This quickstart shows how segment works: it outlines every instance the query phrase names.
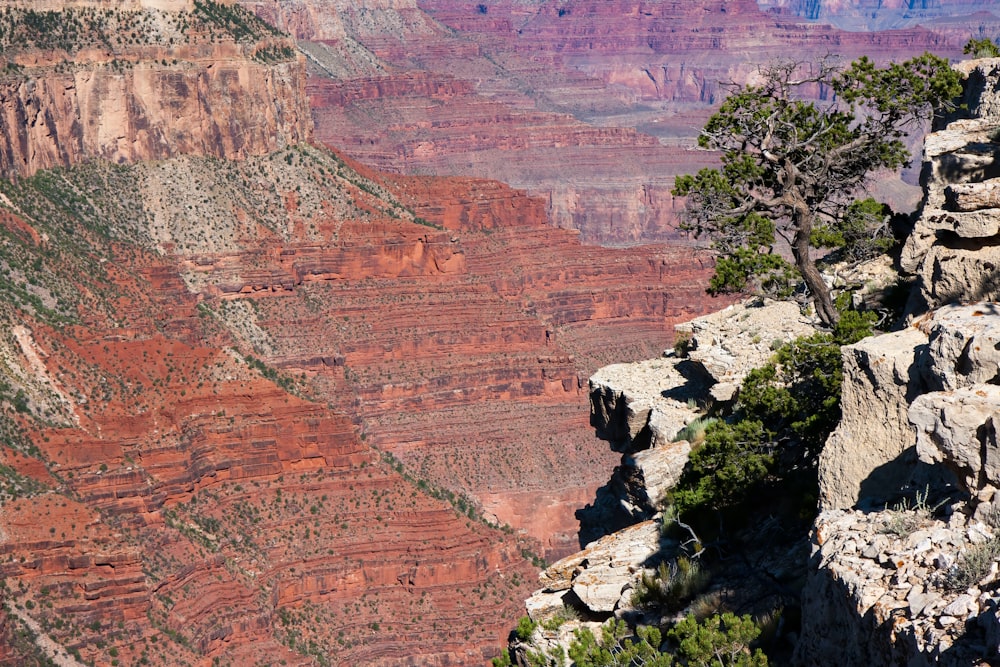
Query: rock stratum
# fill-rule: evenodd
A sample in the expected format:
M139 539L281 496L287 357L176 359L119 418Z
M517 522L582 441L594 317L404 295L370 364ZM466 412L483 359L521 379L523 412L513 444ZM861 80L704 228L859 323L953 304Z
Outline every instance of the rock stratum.
M715 0L681 3L503 1L482 3L454 0L343 1L245 0L242 4L301 39L310 64L309 92L319 140L386 171L411 174L446 174L495 178L544 198L553 225L579 230L585 242L616 245L682 239L676 228L680 204L670 195L674 177L713 163L713 155L695 149L697 133L725 92L722 82L744 82L753 77L759 64L790 55L809 61L834 53L847 60L866 54L881 62L929 51L955 56L971 35L994 32L997 21L989 6L949 4L919 23L874 32L845 30L760 8L754 1L722 2ZM887 192L900 207L915 205L919 197L900 187L885 185Z
M612 459L590 445L584 377L613 359L647 357L672 342L672 325L711 307L702 287L712 265L709 255L668 246L612 250L580 245L578 233L549 226L544 201L494 181L382 174L303 140L311 136L300 61L285 39L234 4L198 3L194 12L81 6L38 15L74 30L18 32L27 13L15 5L1 14L11 45L2 102L10 113L5 181L0 181L0 348L3 444L0 453L0 569L3 577L0 664L253 664L481 664L499 651L543 555L555 559L575 549L578 525L571 512L592 497ZM112 38L106 28L127 21L136 29ZM19 130L19 109L31 109L36 123Z
M170 9L171 3L150 3L125 9L71 4L61 10L31 9L15 3L4 10L0 86L0 169L6 174L30 175L40 169L72 165L95 156L116 163L167 158L176 155L205 155L231 159L263 154L310 139L312 126L302 81L303 60L294 50L294 41L235 6L198 3L201 9L186 11Z

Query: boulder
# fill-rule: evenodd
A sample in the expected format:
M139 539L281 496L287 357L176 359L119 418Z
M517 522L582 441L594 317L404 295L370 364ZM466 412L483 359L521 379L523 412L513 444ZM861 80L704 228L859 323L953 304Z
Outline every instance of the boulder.
M917 428L917 452L920 460L930 463L943 463L954 472L967 491L974 494L988 485L1000 488L1000 450L997 445L996 423L1000 420L1000 385L974 385L949 392L934 392L922 395L915 399L908 412L909 419Z
M1000 307L993 303L983 303L971 306L947 306L936 311L931 318L920 322L919 327L928 334L928 348L919 361L920 373L929 390L950 390L979 383L994 382L1000 375Z
M911 467L902 462L898 465L890 465L915 444L912 428L907 419L909 400L917 389L919 380L915 375L914 363L917 349L926 344L928 335L913 327L898 332L869 338L843 348L844 378L842 393L842 419L828 440L819 459L820 507L826 509L853 507L863 499L877 504L898 492L910 477Z
M642 570L658 554L676 543L661 537L659 521L645 521L602 538L588 545L581 551L557 562L542 572L539 578L544 588L535 595L550 595L554 592L571 589L589 613L610 613L617 609L627 588L633 587L641 575ZM531 603L531 608L544 606L543 601L551 598L539 598L538 603Z

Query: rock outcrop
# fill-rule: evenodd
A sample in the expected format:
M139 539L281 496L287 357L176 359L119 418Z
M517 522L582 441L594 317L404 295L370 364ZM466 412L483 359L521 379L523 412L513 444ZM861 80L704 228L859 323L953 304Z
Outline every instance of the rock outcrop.
M29 176L40 169L72 165L95 157L118 163L158 159L179 155L203 155L234 160L266 153L312 139L312 123L304 87L304 60L296 52L294 43L237 6L227 10L244 14L236 25L182 3L150 2L89 13L74 3L57 2L58 8L39 14L59 24L80 26L71 36L53 29L25 27L20 15L36 9L22 9L17 3L4 15L3 70L0 82L0 174Z
M925 149L926 203L903 253L903 266L920 278L909 307L914 311L935 306L902 331L872 338L844 348L845 374L842 421L824 449L820 464L821 512L813 531L813 571L803 593L803 629L795 660L802 665L823 664L832 649L848 661L874 665L940 665L994 664L1000 656L1000 624L996 582L1000 554L997 516L1000 463L994 420L1000 409L1000 353L1000 313L996 305L994 240L999 215L994 194L997 60L978 60L959 66L966 74L966 108L944 128L927 137Z
M1000 599L995 592L996 562L990 569L988 560L997 558L995 528L969 520L959 511L946 521L931 518L928 508L898 508L877 512L838 510L822 513L815 525L813 570L804 590L802 636L793 662L802 665L826 665L833 654L846 664L885 665L965 665L994 664L1000 648ZM977 557L988 565L972 578L959 578Z
M963 106L945 127L928 136L925 142L923 178L927 195L921 214L906 244L901 260L903 269L920 277L919 289L911 299L910 310L917 311L950 303L1000 299L1000 277L997 272L1000 260L997 240L1000 236L998 205L994 193L1000 170L997 160L1000 144L996 140L1000 102L996 86L1000 78L1000 58L966 61L958 66L966 77Z

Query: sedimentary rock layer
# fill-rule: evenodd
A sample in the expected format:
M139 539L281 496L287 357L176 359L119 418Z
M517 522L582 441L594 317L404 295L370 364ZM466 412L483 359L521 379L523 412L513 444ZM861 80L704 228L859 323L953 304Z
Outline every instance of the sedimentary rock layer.
M619 3L470 2L451 0L347 3L341 0L262 2L243 3L305 40L313 75L310 85L318 138L382 169L405 173L443 173L497 178L545 198L552 221L558 226L580 230L585 241L612 244L676 239L677 205L670 193L674 177L709 164L713 157L693 149L697 132L725 92L721 82L752 80L759 64L790 54L808 60L834 53L848 59L864 53L877 60L898 59L927 50L956 55L971 33L996 20L989 14L965 19L948 16L905 29L872 33L840 31L829 26L760 11L755 2Z
M99 158L119 163L189 154L235 159L264 154L311 138L312 126L303 84L304 59L294 53L294 43L264 24L241 23L241 32L232 32L232 25L218 22L202 11L164 11L157 9L115 8L98 15L93 10L73 8L72 4L61 13L40 12L56 23L80 28L57 30L50 27L36 33L17 21L26 9L10 9L4 18L3 71L0 86L0 173L29 175L38 170Z

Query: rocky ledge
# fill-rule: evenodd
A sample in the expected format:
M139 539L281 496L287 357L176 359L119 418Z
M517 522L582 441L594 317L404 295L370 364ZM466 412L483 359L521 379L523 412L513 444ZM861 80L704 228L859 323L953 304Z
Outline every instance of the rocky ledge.
M1000 451L996 430L1000 407L1000 310L997 286L1000 188L995 160L999 154L1000 59L966 63L966 116L928 138L924 171L928 190L926 205L903 254L903 268L918 276L907 327L843 347L842 420L827 442L819 459L819 514L812 527L808 574L800 594L802 622L792 664L828 665L832 655L850 665L983 665L1000 663ZM749 369L762 365L771 354L772 343L812 332L811 323L790 304L742 304L678 327L692 337L662 359L603 368L591 378L592 424L624 459L594 505L581 513L581 540L588 536L585 512L632 527L587 545L585 551L558 563L541 575L544 588L528 600L528 613L536 622L553 616L557 602L574 608L577 626L612 616L637 620L630 596L642 573L671 556L659 532L638 521L654 517L660 497L679 478L691 449L680 430L696 418L702 402L730 400ZM536 645L564 643L565 625L557 631L535 630Z

